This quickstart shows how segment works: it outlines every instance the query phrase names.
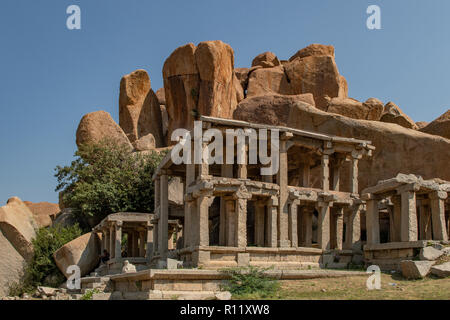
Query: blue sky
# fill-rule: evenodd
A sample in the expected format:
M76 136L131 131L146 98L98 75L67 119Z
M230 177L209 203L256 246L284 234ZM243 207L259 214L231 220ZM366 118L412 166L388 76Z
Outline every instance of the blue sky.
M265 51L273 51L281 59L286 59L312 42L335 45L338 68L349 82L349 95L359 100L375 97L385 102L394 101L415 121L431 121L446 111L450 105L450 43L448 34L450 30L450 0L421 1L415 0L382 1L378 0L294 0L290 1L238 0L145 1L141 0L42 0L0 0L0 205L12 196L18 196L24 200L57 202L53 167L70 163L76 148L75 134L79 121L84 114L98 110L108 111L118 123L118 106L119 84L121 76L139 68L148 70L154 90L162 87L162 67L165 60L175 48L186 43L220 39L231 45L235 52L235 67L248 67L256 55ZM382 30L367 30L366 25L366 7L374 3L381 7ZM68 30L66 26L66 9L71 3L81 7L82 30Z

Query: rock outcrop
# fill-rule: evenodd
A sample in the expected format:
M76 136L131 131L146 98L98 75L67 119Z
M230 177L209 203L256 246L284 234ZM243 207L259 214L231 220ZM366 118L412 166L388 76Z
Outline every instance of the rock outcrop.
M83 235L71 241L56 251L53 255L57 266L64 275L68 278L70 275L66 271L70 265L79 265L82 277L92 271L96 267L99 262L100 246L100 241L98 236L96 233L92 232Z
M152 134L146 134L148 135L144 136L137 140L133 142L133 147L134 147L136 151L146 151L155 149L156 147L155 139Z
M332 98L326 97L328 104L326 110L327 112L339 114L353 119L370 120L376 121L380 120L382 114L384 109L382 102L377 99L373 98L368 99L366 102L362 103L357 100L350 98Z
M133 148L122 128L114 121L108 112L102 111L96 111L85 115L81 120L78 127L76 135L76 142L78 146L85 144L98 143L106 139L112 140L119 144L127 146L131 151Z
M163 134L160 103L158 97L151 88L151 83L148 74L145 70L136 70L122 78L120 85L119 110L119 123L126 134L130 142L132 143L144 136L151 134L154 136L157 148L165 145Z
M275 54L271 52L264 52L255 57L252 62L252 67L259 66L260 66L264 68L269 68L281 65L281 64L279 60Z
M430 123L426 126L419 130L426 133L427 133L444 137L448 139L450 139L450 109L438 118Z
M34 252L32 241L36 235L36 230L39 228L32 213L25 203L22 202L19 198L13 197L8 200L7 205L0 207L0 229L4 235L20 255L28 262L32 259Z
M38 226L40 228L51 226L53 222L58 216L61 212L59 205L54 203L44 202L35 203L27 201L23 201L31 211Z
M450 166L447 165L450 158L450 141L444 138L422 133L418 131L404 128L395 124L363 120L358 120L322 111L307 104L303 101L298 101L292 96L273 96L267 95L243 100L239 105L234 114L234 119L261 123L283 125L295 128L345 137L368 140L376 147L372 158L360 162L359 169L359 184L360 190L369 186L376 185L378 181L390 178L400 173L413 173L422 176L425 180L439 177L446 180L450 180ZM341 178L345 180L346 174L342 174Z
M331 98L338 97L344 98L347 97L347 85L346 81L339 73L334 56L334 47L315 44L301 50L291 57L289 62L284 64L285 71L290 82L294 94L312 93L314 96L316 107L324 111L328 104L326 96Z
M234 75L234 53L231 47L221 41L209 41L200 43L197 47L191 43L176 49L164 63L163 72L166 101L166 108L169 120L167 136L169 141L172 132L178 128L191 128L196 115L205 115L226 118L230 118L237 104L237 98L235 83L237 79Z
M388 102L385 106L380 121L384 122L393 123L397 124L403 127L410 129L417 129L417 126L414 121L405 114L397 105L392 102Z
M0 298L8 295L10 286L16 283L19 283L23 276L25 267L26 267L26 262L24 258L15 248L9 241L1 229L0 230L0 294Z

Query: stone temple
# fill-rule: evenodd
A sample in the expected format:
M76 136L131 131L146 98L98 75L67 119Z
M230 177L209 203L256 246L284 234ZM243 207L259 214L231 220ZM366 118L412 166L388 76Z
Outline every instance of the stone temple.
M339 274L335 269L376 265L385 270L403 270L404 261L414 262L431 246L440 247L448 245L449 226L450 156L450 110L431 123L415 122L394 103L371 98L361 102L348 96L348 83L337 67L333 46L314 44L300 50L287 60L281 60L272 52L260 53L248 68L235 68L233 48L221 41L206 41L195 45L190 43L176 49L165 61L162 71L164 86L154 93L146 70L137 70L123 77L120 84L119 125L104 111L91 112L82 118L77 131L77 144L95 143L109 137L134 152L168 152L153 175L155 208L151 213L112 213L93 229L94 238L100 239L101 246L92 245L93 258L84 260L96 262L101 251L108 250L111 259L82 280L85 289L108 283L109 291L121 298L160 298L178 292L200 292L205 295L218 289L224 276L219 270L223 268L252 266L273 268L272 274L280 279L292 279ZM170 156L176 142L170 139L174 131L181 128L191 130L189 144L195 144L194 120L201 121L201 134L213 129L225 136L228 131L278 131L279 145L274 144L270 135L255 142L250 134L242 144L236 144L232 154L223 148L223 157L232 160L220 163L174 162ZM272 152L279 152L277 171L271 175L261 174L270 164L254 160L252 151L265 148L267 159ZM211 141L205 138L199 144L205 151ZM69 263L55 259L62 272ZM87 276L95 268L90 265L82 273ZM81 259L65 259L81 265Z

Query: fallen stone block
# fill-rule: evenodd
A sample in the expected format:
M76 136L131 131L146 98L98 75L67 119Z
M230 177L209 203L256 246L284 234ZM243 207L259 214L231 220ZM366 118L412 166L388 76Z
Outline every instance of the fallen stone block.
M436 263L433 261L419 261L407 260L403 260L400 264L401 270L404 277L408 279L420 279L425 277L429 274L431 267Z
M448 262L443 264L434 266L431 269L431 273L434 275L442 278L450 276L450 262Z
M436 260L444 254L445 253L440 250L436 249L433 247L429 246L421 249L420 254L419 256L421 260L433 261Z

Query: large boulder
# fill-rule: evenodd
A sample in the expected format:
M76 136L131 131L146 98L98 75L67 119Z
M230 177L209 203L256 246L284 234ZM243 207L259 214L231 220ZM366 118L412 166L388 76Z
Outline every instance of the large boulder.
M21 281L26 266L26 262L22 255L20 254L8 240L0 229L0 298L8 295L10 286Z
M281 64L279 60L275 54L271 52L264 52L255 57L252 62L252 67L259 66L260 66L264 68L269 68L281 65Z
M69 242L55 252L53 256L57 266L64 275L68 278L71 275L66 273L67 269L70 265L76 265L80 267L81 277L91 272L96 267L99 262L100 249L100 240L97 233L91 232L83 235Z
M450 157L450 141L444 138L423 133L419 131L407 129L394 124L376 121L358 120L330 113L324 112L305 103L300 103L291 96L274 96L266 95L243 100L234 113L235 119L260 123L281 125L316 132L344 137L368 140L376 147L371 158L360 160L359 165L359 186L360 190L370 186L376 185L379 180L386 180L400 173L413 173L421 176L425 179L432 179L438 177L450 181L450 167L447 162ZM343 186L347 185L346 179L348 175L343 173L341 177Z
M85 144L98 143L106 139L112 140L119 144L124 145L129 149L132 150L132 146L126 135L122 129L112 118L108 112L102 111L97 111L84 115L80 122L76 134L76 142L78 146Z
M424 121L420 121L416 122L417 129L420 130L426 127L429 123L430 122Z
M47 227L52 225L52 223L57 217L61 212L59 205L54 203L44 202L35 203L27 201L24 202L34 215L34 218L39 228Z
M168 125L167 139L170 143L170 135L175 129L182 128L191 128L193 119L192 115L193 111L197 109L200 83L199 73L197 67L195 59L195 54L196 46L191 43L176 49L166 60L163 67L163 73L166 103L166 108L169 120Z
M384 122L393 123L397 124L403 127L410 129L417 129L417 126L414 121L405 114L396 104L392 102L388 102L385 106L380 121Z
M293 94L293 91L285 73L283 66L278 66L271 68L262 68L255 70L251 72L248 79L247 96L248 97L263 95L268 94L279 94L286 95Z
M151 133L147 135L142 137L139 139L133 142L133 145L136 151L144 151L151 150L155 149L155 139Z
M334 57L334 48L330 46L316 45L312 45L301 50L290 59L290 61L284 64L286 74L290 82L293 94L312 93L317 107L322 110L326 110L328 103L326 96L331 98L338 97L346 97L347 93L347 83L344 78L340 75Z
M312 94L304 94L302 95L271 95L250 97L243 100L238 106L234 113L233 118L237 120L242 120L255 123L259 123L273 125L279 125L284 126L288 121L289 113L292 106L298 104L306 104L312 106L314 105L314 100Z
M8 200L7 205L0 207L0 229L4 235L15 249L27 262L31 261L34 254L34 251L32 241L36 235L36 230L39 228L32 213L25 203L23 203L18 197L13 197Z
M421 279L425 277L429 274L431 268L435 262L433 261L423 261L403 260L405 261L401 261L400 266L402 273L403 276L408 279Z
M300 50L289 59L289 61L292 61L298 58L304 58L310 56L329 56L334 57L335 55L335 50L333 46L329 45L316 44L312 44Z
M234 84L234 51L229 45L219 41L206 41L199 44L195 52L195 56L197 67L199 71L200 81L200 88L199 95L198 110L201 115L209 115L224 118L231 118L234 110L237 105L236 94Z
M65 227L72 226L77 223L77 219L71 208L64 208L61 213L53 222L53 226L59 225L57 226Z
M328 104L326 110L327 112L339 114L347 117L355 119L368 120L379 120L383 111L383 106L382 102L377 99L373 98L368 99L366 102L362 103L357 100L350 98L338 98L340 97L332 98L326 97Z
M450 277L450 262L447 262L440 265L436 265L432 267L431 268L431 273L436 276L441 278Z
M234 74L234 53L231 47L221 41L202 42L197 46L190 44L177 48L164 63L163 72L166 101L166 108L169 120L167 136L169 141L172 132L178 128L192 128L196 116L201 115L227 118L231 118L233 112L237 105L239 95L236 94L236 78Z
M163 138L161 112L159 99L151 88L151 83L148 74L145 70L137 70L125 76L121 79L120 87L119 106L119 121L120 125L126 134L131 143L150 133L155 137L156 145L160 147L164 146L165 142Z
M448 139L450 139L450 109L444 113L444 114L421 129L419 130L426 133L427 133L444 137Z

